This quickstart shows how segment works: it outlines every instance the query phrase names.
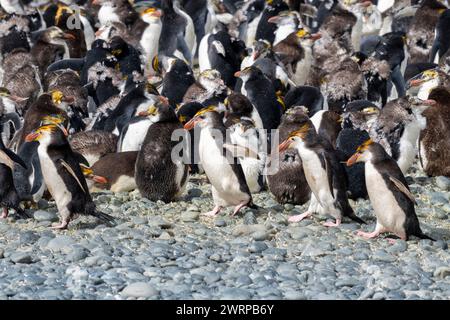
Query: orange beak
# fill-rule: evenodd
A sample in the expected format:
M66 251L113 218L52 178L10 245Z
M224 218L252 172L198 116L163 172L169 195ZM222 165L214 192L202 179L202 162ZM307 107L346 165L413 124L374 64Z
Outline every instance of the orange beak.
M73 34L69 33L64 33L64 39L71 40L75 40L76 38Z
M184 125L184 129L188 130L192 130L199 121L200 123L200 120L199 119L194 117L190 120Z
M241 76L241 72L239 71L238 71L233 75L236 77L240 77Z
M421 79L413 79L415 80L411 80L409 83L410 87L414 87L419 86L425 81Z
M282 152L288 149L290 146L292 142L292 141L288 139L284 141L278 146L278 151L281 152Z
M145 111L142 111L138 113L138 116L141 117L145 117L149 114Z
M158 10L154 11L151 15L157 17L161 17L162 15L162 11Z
M323 36L319 33L315 33L311 35L311 39L314 41L315 41L321 38Z
M25 137L25 141L28 142L36 141L39 136L39 133L35 132L32 132Z
M358 162L358 160L360 156L360 154L358 153L353 154L349 159L348 159L346 164L347 164L348 168L349 167L353 165Z
M96 183L103 184L107 184L108 182L108 181L105 177L96 175L95 174L92 178L92 180Z

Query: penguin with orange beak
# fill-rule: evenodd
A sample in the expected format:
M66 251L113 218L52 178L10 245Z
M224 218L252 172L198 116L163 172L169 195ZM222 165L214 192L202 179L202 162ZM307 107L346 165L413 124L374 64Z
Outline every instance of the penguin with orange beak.
M359 223L365 223L363 220L356 216L348 201L347 194L346 177L344 169L337 156L335 151L332 147L325 139L318 135L310 119L299 130L295 131L283 142L279 146L279 152L283 151L289 148L296 148L302 160L306 180L312 192L309 207L307 212L289 217L289 222L298 222L310 216L314 213L327 214L334 218L336 222L325 222L324 226L331 227L335 227L341 224L343 217L348 217Z
M220 212L224 206L235 206L232 216L239 212L245 206L256 209L257 208L253 203L251 194L241 164L238 162L232 149L238 149L238 146L226 142L226 130L224 125L222 116L216 111L215 107L212 106L201 110L188 122L184 126L185 129L190 130L197 126L197 130L200 129L200 136L198 144L200 161L207 176L211 184L213 198L215 205L213 210L204 214L208 216L214 216Z
M63 131L56 124L51 124L42 126L28 134L25 140L28 142L38 141L39 145L37 149L42 175L48 190L54 199L60 215L60 223L52 228L56 229L66 229L70 221L78 214L91 215L96 217L105 223L110 224L114 221L113 217L97 211L78 161Z
M383 233L392 233L404 240L408 240L410 236L415 236L421 239L429 239L434 240L422 232L414 207L415 203L414 195L410 191L405 178L402 172L394 159L388 155L382 146L369 139L359 146L356 153L347 161L347 166L351 166L356 163L361 162L365 162L365 177L368 194L377 219L375 230L371 232L358 231L357 235L368 239L377 237Z

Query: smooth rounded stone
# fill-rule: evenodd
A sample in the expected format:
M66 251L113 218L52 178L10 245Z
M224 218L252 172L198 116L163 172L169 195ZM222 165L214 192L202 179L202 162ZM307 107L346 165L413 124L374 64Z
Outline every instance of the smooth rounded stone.
M442 190L446 191L450 191L450 178L443 176L438 176L435 181L436 185Z
M267 249L268 248L267 244L261 241L256 241L252 243L251 243L248 248L249 252L254 253L260 253Z
M449 202L448 195L440 192L430 192L430 202L434 204L446 204Z
M333 246L329 243L320 241L316 243L311 243L307 244L302 253L302 256L317 257L324 256L328 254L332 251L334 251L334 250Z
M387 299L392 300L404 300L406 296L404 292L393 290L394 291L389 291L387 294Z
M220 218L216 218L214 222L215 226L218 227L225 227L227 224L225 220L225 219L218 217Z
M406 241L400 239L396 241L395 244L387 248L386 252L393 254L404 252L407 250L408 246Z
M404 282L399 279L397 278L399 277L389 276L382 276L378 281L379 285L390 290L395 290L401 288Z
M360 260L360 261L364 260L368 260L369 259L369 255L370 253L367 249L368 253L364 252L360 252L356 251L353 255L352 258L355 260Z
M263 241L269 239L270 236L268 232L266 231L255 231L251 236L253 240L258 241Z
M220 280L220 278L221 278L219 274L214 272L208 272L205 276L203 280L205 280L203 281L209 285L210 285Z
M29 244L34 244L40 237L38 234L32 231L27 231L22 233L21 232L19 240L20 244L24 245Z
M45 283L46 278L41 276L37 275L30 274L30 275L25 276L24 281L25 284L33 286L37 286L41 285Z
M188 196L193 197L197 197L195 198L200 197L203 193L204 192L200 189L196 188L192 188L187 191L188 195Z
M294 205L287 203L289 204L284 204L284 209L287 211L292 211L294 209Z
M144 217L134 217L132 220L132 222L136 225L144 225L148 223L148 219Z
M181 214L181 221L186 222L193 222L198 221L199 217L199 212L197 211L187 211L182 213Z
M41 210L45 210L49 208L49 206L50 206L48 201L44 199L40 199L37 204L38 208Z
M252 281L250 277L246 275L242 275L235 279L234 284L238 287L248 286L248 285L252 284Z
M82 248L75 248L67 255L66 259L71 262L77 262L84 259L88 256L88 253L86 249Z
M72 237L64 235L60 235L50 240L47 244L46 248L54 252L59 252L68 253L73 250L72 249L72 245L76 244L75 240Z
M59 219L56 213L51 212L47 211L40 210L36 211L35 211L33 215L34 219L40 222L47 221L53 222L57 222Z
M396 261L396 257L386 252L385 250L379 249L374 252L373 257L374 260L386 262L392 262Z
M122 290L121 295L125 297L138 298L157 298L158 296L158 291L151 286L150 284L143 282L136 282L127 286Z
M375 291L374 290L370 288L366 288L366 289L362 291L358 299L361 300L365 300L370 298L374 295Z
M9 258L11 259L11 261L17 264L19 263L24 264L28 264L33 263L33 260L30 254L29 253L21 252L15 252L17 253L13 253Z
M446 212L446 213L450 213L450 204L447 203L447 205L446 203L443 207L442 205L442 210Z
M219 299L222 300L248 300L252 297L249 291L244 289L238 288L227 288L220 292L219 293Z
M266 228L264 225L260 224L247 225L243 224L244 225L237 225L233 230L232 234L236 237L241 236L245 236L250 235L257 232L266 232Z
M244 216L243 219L243 223L246 225L255 225L257 224L257 220L253 212L249 211L247 211Z
M450 275L450 267L447 266L437 267L433 274L435 278L436 277L440 279L443 279Z
M301 227L290 227L288 230L289 233L292 239L299 240L304 239L302 238L307 238L313 234L313 233L314 232L309 229Z
M154 216L150 217L149 217L148 221L149 225L154 227L158 227L162 229L167 229L172 228L172 223L169 222L158 216L154 217Z

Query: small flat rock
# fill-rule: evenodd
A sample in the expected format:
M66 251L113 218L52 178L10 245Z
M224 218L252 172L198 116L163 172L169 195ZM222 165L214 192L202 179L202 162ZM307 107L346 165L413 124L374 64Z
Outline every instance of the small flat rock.
M253 225L257 224L257 221L255 216L253 212L249 211L245 213L243 220L245 225Z
M76 242L73 238L69 236L62 235L54 238L49 241L46 248L52 251L57 252L61 252L68 253L73 250L72 249L72 244L73 246Z
M158 291L153 288L150 284L143 282L137 282L129 285L125 287L121 293L121 295L125 297L144 298L156 298L158 295Z
M32 257L27 253L19 252L17 253L15 253L10 256L11 261L12 261L17 264L17 263L28 264L32 263L33 261Z
M441 190L448 191L450 190L450 178L444 176L440 176L438 177L437 177L435 182L436 184Z
M86 250L81 248L77 248L67 255L67 260L71 262L76 262L85 259L88 255L87 251Z
M434 277L436 277L440 279L443 279L450 275L450 267L442 266L443 267L439 267L433 272Z
M160 217L150 217L149 220L149 224L150 226L159 227L162 229L167 229L172 228L172 224L169 222Z
M233 230L233 236L244 236L249 235L255 233L259 231L266 231L266 227L264 225L260 224L255 224L253 225L240 225L236 226Z
M341 279L337 281L336 280L335 286L338 287L352 287L357 285L360 283L357 279L351 278L344 278L346 279Z
M299 240L307 237L313 234L313 233L314 232L309 229L302 227L292 227L288 229L288 231L290 234L292 239Z
M381 250L378 250L374 253L373 258L376 260L386 262L392 262L396 261L396 259L393 255Z
M238 288L227 288L218 296L220 296L220 300L247 300L251 298L251 294L246 290Z
M248 247L249 252L254 253L258 253L262 252L268 248L267 244L261 241L256 241L251 244L250 243L249 249Z
M198 220L199 218L199 212L197 211L186 211L181 214L181 220L184 222L194 222Z
M225 220L226 219L221 218L217 218L214 223L216 225L214 226L221 227L225 227L227 224Z
M258 241L263 241L269 239L270 236L268 232L266 231L255 231L251 236L253 240Z
M39 211L34 212L33 216L36 221L42 222L46 221L57 222L59 219L56 213L41 210L37 210Z

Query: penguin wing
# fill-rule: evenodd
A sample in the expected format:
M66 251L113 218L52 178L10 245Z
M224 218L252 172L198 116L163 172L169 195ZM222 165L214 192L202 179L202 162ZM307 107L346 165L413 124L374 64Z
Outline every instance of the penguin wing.
M392 181L394 185L397 189L408 197L413 203L417 205L416 201L413 195L410 191L402 182L395 178L391 176L389 176L390 181Z
M13 171L14 169L14 162L20 164L24 169L28 169L26 165L21 158L11 151L7 149L3 149L5 150L0 150L0 163L4 164L11 168Z
M335 198L333 186L333 171L331 166L324 152L320 152L322 153L318 153L319 158L321 162L322 167L324 168L327 176L330 190L332 196Z
M62 159L60 159L60 162L63 167L68 171L70 175L72 175L79 185L80 186L84 193L86 193L86 191L81 182L74 171L73 170L67 162L66 162Z

